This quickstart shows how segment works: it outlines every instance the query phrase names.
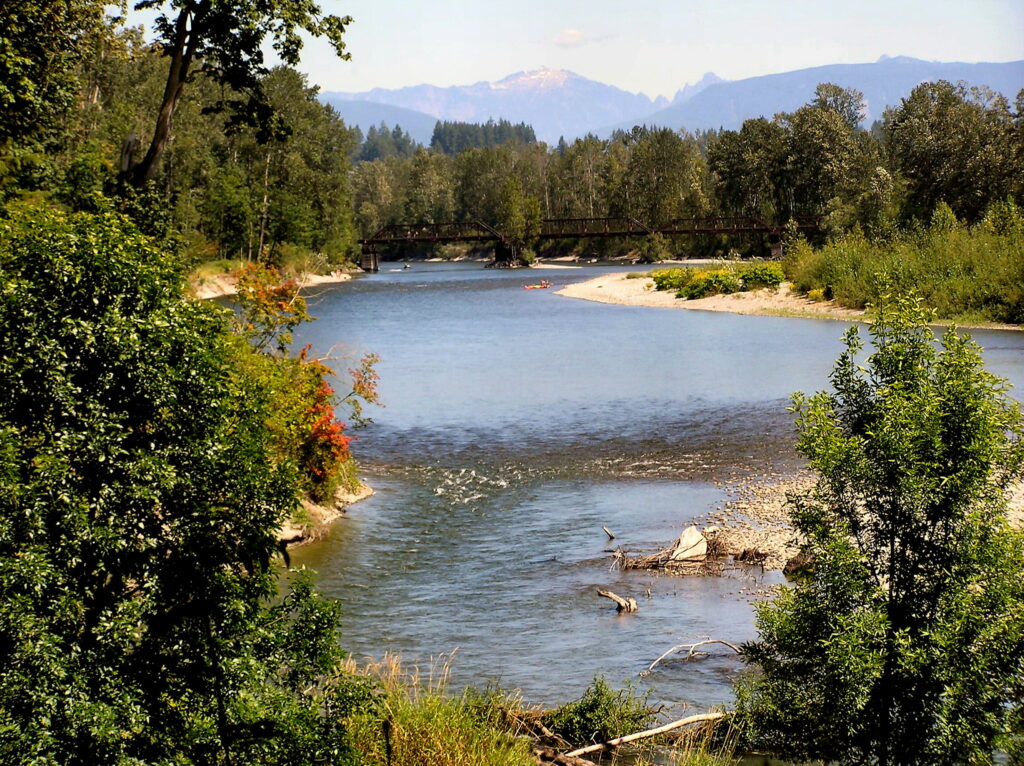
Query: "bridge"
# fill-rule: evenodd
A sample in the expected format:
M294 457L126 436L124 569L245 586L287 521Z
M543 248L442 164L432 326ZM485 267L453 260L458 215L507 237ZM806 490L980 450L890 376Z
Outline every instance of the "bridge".
M543 220L539 232L533 239L544 240L630 237L655 235L678 236L756 234L766 235L773 239L773 253L782 252L778 243L786 226L769 224L758 218L747 216L711 216L707 217L676 218L656 230L631 217L563 218ZM494 242L496 246L496 261L511 260L513 251L509 237L487 224L479 221L442 223L389 224L368 238L359 240L362 250L361 265L364 270L377 271L379 267L379 248L389 246L454 242ZM805 215L793 217L798 232L819 232L823 216L818 215Z

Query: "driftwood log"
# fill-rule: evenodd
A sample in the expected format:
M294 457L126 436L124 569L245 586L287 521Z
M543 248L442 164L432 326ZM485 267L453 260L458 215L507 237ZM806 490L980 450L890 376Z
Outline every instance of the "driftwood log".
M688 725L719 720L724 718L730 713L720 712L690 716L656 728L628 735L597 744L577 749L565 754L568 757L578 757L590 753L601 751L632 742L652 737L678 729Z
M697 656L706 656L708 652L701 652L695 651L700 647L715 644L719 644L727 647L738 654L742 653L741 649L737 646L729 642L722 640L709 638L695 643L681 644L674 646L654 660L645 670L639 674L643 677L649 675L660 662L673 653L683 651L687 651L687 655L681 660L685 662L690 660Z
M607 591L599 588L597 591L598 595L610 599L616 603L618 612L636 612L638 609L638 604L635 598L629 597L625 599L610 591Z

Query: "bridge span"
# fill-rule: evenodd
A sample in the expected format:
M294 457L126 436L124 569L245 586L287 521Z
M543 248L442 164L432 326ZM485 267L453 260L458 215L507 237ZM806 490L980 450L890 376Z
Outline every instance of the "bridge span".
M630 217L606 217L546 219L541 223L540 232L532 239L543 240L634 237L655 235L680 236L755 234L768 235L773 241L773 253L782 251L779 242L786 226L769 224L758 218L746 216L708 216L710 217L677 218L656 229ZM389 224L367 238L358 241L362 248L361 265L364 270L377 271L379 267L379 249L388 246L453 242L493 242L496 246L496 261L511 260L513 251L509 237L486 223L476 220L460 222L401 224ZM815 232L820 230L822 215L805 215L792 218L799 232Z

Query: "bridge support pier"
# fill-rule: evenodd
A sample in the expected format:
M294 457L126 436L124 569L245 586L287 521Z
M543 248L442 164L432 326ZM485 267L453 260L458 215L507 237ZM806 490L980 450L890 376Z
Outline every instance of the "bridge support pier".
M379 272L379 256L375 246L371 245L363 245L361 252L360 266L364 271L371 272Z
M495 245L495 265L499 266L503 265L507 266L512 264L515 260L516 254L513 247L508 243L499 240Z

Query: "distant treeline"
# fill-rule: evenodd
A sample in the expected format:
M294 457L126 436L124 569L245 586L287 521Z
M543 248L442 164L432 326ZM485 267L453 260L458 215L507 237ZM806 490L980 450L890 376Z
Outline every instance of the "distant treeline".
M533 128L525 123L513 124L506 120L489 120L484 124L455 121L437 121L430 143L430 148L443 154L454 155L471 148L496 147L510 142L535 143L536 138ZM394 157L410 157L424 147L399 125L391 128L382 121L379 126L369 126L364 139L356 127L361 142L352 158L359 163Z
M946 202L958 218L972 224L995 202L1024 195L1024 91L1013 108L1005 98L985 88L970 88L941 81L921 84L868 131L859 128L865 109L861 93L829 84L820 84L811 102L792 113L747 120L740 130L699 133L638 127L603 140L592 135L553 147L537 142L513 142L498 146L469 148L454 155L423 149L410 156L361 163L352 171L355 217L362 233L372 233L385 224L477 219L493 224L502 220L503 197L512 188L538 204L543 218L628 216L656 228L679 216L746 215L779 225L800 214L827 214L825 235L838 235L858 228L871 238L883 238L916 222L927 222L940 202ZM763 241L719 237L669 242L674 253L723 253L732 249L760 251ZM587 246L618 253L636 244L609 241Z
M492 119L483 124L479 124L453 121L439 121L435 126L430 145L431 148L448 155L455 155L472 148L495 147L512 142L529 143L536 143L536 136L532 127L524 123L513 124L503 119L496 122Z

